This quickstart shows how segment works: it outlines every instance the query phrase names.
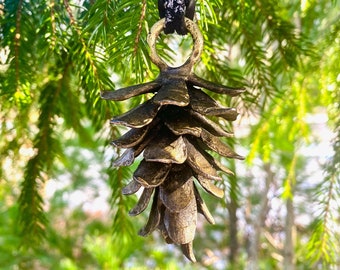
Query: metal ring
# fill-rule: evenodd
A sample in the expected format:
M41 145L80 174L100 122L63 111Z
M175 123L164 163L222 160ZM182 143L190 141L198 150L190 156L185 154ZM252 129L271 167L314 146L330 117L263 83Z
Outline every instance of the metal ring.
M203 37L196 23L189 19L185 17L185 23L188 31L191 35L193 39L193 48L192 52L190 56L182 66L182 67L187 65L192 67L199 59L203 50ZM150 58L152 62L156 65L162 70L168 69L169 67L160 57L157 52L156 47L156 40L159 35L164 28L165 22L164 18L157 22L153 25L149 34L148 33L147 41L150 48Z

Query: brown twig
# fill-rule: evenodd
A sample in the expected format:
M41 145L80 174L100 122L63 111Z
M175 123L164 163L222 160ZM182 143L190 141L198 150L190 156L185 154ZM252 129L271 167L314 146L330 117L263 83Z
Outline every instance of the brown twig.
M14 39L14 44L15 50L14 48L15 58L15 70L16 84L15 88L18 92L20 74L19 65L19 56L20 42L21 36L20 32L21 28L22 8L22 0L20 0L18 4L16 15L16 27Z
M55 2L54 0L50 0L50 6L49 4L50 10L51 22L52 34L51 43L52 47L55 47L56 41L56 29L55 16L55 12L54 8L55 6Z
M146 13L147 1L145 0L143 0L142 4L141 13L138 24L138 28L136 37L134 41L134 47L133 54L136 55L138 48L138 46L140 39L142 31L142 28L143 22L145 18Z

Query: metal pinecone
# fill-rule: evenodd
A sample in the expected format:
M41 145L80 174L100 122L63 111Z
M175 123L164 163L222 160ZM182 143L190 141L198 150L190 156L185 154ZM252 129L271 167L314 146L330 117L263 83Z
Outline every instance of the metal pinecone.
M199 88L201 87L219 94L234 96L244 92L244 88L231 88L209 82L192 73L192 66L195 61L189 61L179 68L170 68L163 63L158 63L156 58L155 62L159 65L161 71L159 76L155 81L125 88L114 91L102 91L102 98L117 101L147 93L153 93L152 98L133 109L111 120L111 125L121 125L131 128L128 132L111 143L116 147L127 149L112 165L116 167L132 165L137 156L142 155L143 157L134 173L131 182L121 191L126 195L131 195L143 188L141 195L135 207L128 213L133 216L138 215L144 211L152 198L152 205L147 223L139 232L139 235L146 236L157 229L161 232L166 242L180 245L185 256L192 261L196 261L193 251L193 242L195 234L197 219L197 213L204 215L208 222L214 224L214 220L198 191L197 184L201 185L205 191L217 197L222 198L224 194L223 190L215 186L211 181L222 180L217 171L222 171L228 174L233 173L219 162L207 151L213 151L224 157L230 158L243 159L243 157L237 154L227 145L221 141L221 137L229 137L234 136L210 118L222 118L228 121L235 121L238 114L234 108L224 108Z

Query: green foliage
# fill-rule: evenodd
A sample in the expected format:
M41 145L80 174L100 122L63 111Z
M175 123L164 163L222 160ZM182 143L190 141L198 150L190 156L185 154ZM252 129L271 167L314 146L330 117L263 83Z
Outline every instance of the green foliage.
M236 148L242 145L247 157L246 167L239 162L228 164L236 173L236 177L224 177L224 183L217 183L226 190L226 201L216 202L209 197L209 206L216 218L217 225L200 226L197 243L202 265L191 266L179 261L177 253L170 246L159 249L160 241L157 235L143 240L136 235L146 218L129 218L128 211L136 201L135 196L122 196L121 189L128 183L133 168L110 169L109 162L119 154L108 147L110 140L125 131L108 127L108 118L124 112L140 103L142 98L135 98L128 102L113 103L100 100L100 92L151 80L159 74L150 60L146 39L150 28L159 19L156 1L58 0L0 0L0 247L0 265L8 269L86 269L106 269L125 268L140 269L139 264L161 269L178 269L232 267L227 258L233 252L237 253L235 264L246 267L253 258L250 251L251 241L247 228L252 232L260 226L261 234L257 265L261 269L274 269L282 267L283 241L280 236L287 234L286 217L277 208L284 208L286 200L292 200L295 217L308 216L308 224L299 225L297 244L293 247L297 266L306 269L321 267L330 269L339 263L339 200L340 196L339 159L340 41L340 7L338 1L247 0L243 1L199 0L196 7L196 19L203 33L205 45L201 61L194 72L206 79L232 86L246 85L248 91L234 102L214 96L223 105L237 106L241 120L232 127L237 136L240 129L247 130L231 145ZM103 220L84 210L85 202L71 208L71 201L75 191L85 191L88 186L100 197L97 185L100 177L104 186L112 191L109 200L111 211ZM318 156L311 156L307 151L325 140L315 123L307 119L321 113L327 116L327 126L334 134L332 153L327 154L328 163ZM162 37L157 44L160 55L172 64L179 54L178 47L188 50L191 44L189 39ZM315 169L324 171L323 176L314 176L307 165L312 161L323 164ZM62 184L48 197L48 185L55 182ZM265 178L272 172L274 176L268 183L268 190L264 186ZM229 234L231 227L237 228L237 238ZM235 240L238 250L226 250ZM263 220L259 221L262 209L266 213ZM305 205L298 203L302 196Z
M340 176L339 178L340 164L340 130L339 126L340 122L338 120L337 129L337 136L334 142L334 155L328 162L325 169L327 173L325 179L326 180L319 185L315 195L318 201L320 201L321 215L316 221L313 229L313 233L307 245L308 251L307 257L312 265L321 264L326 268L330 265L334 265L337 264L337 254L339 254L339 248L340 244L337 229L338 217L334 214L338 212L340 203L339 199L340 191Z

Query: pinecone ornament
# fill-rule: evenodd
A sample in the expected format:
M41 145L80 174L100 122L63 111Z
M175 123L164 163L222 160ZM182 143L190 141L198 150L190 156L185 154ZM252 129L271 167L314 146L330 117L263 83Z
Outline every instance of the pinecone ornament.
M147 223L138 233L142 236L147 236L156 229L160 230L166 242L180 245L185 256L192 261L196 261L193 251L193 242L195 234L197 219L197 213L204 215L208 222L214 224L214 220L198 191L196 184L201 185L205 191L219 198L223 197L224 191L212 184L213 180L222 180L217 171L222 171L228 174L233 173L213 158L207 151L213 151L224 157L230 158L243 159L219 139L234 136L217 123L211 120L210 116L221 117L229 121L234 121L238 115L235 109L223 107L198 87L202 87L215 93L236 96L245 91L243 88L233 88L220 85L207 81L197 76L192 72L193 66L199 59L203 48L203 38L196 24L192 21L186 18L185 22L194 42L193 52L189 58L182 66L174 68L170 67L158 56L155 45L156 39L164 27L164 18L156 23L152 28L148 38L148 42L151 50L150 59L161 69L158 78L154 81L112 91L103 91L101 95L103 99L118 101L146 93L154 93L153 97L135 108L111 120L111 125L121 125L131 128L128 132L111 143L116 147L126 149L124 153L114 162L113 166L128 166L132 164L137 156L142 154L143 158L133 175L131 182L122 190L123 194L130 195L143 188L141 195L135 207L128 213L133 216L138 215L144 211L152 198L152 205Z

